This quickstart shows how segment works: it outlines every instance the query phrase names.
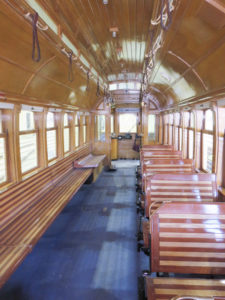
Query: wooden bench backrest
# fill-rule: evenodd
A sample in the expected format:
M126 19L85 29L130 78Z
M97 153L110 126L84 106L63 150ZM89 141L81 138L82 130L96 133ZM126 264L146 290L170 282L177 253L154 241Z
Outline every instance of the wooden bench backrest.
M189 297L197 297L210 298L215 299L215 297L225 297L225 284L224 280L199 279L173 278L151 278L149 276L145 277L147 295L147 299L150 300L162 299L167 300L173 299L175 297L179 297L184 296L189 299Z
M169 159L153 159L149 160L143 164L142 179L142 188L144 192L145 190L147 177L155 174L162 173L194 173L194 161L190 159L171 159L167 158Z
M188 274L196 273L197 274L225 274L225 203L203 203L189 202L184 203L178 202L163 203L158 210L152 215L150 220L151 242L151 272L170 272Z
M186 174L157 174L150 176L146 178L146 195L145 208L147 216L152 214L154 209L157 209L163 202L168 201L217 201L218 196L216 174L184 173ZM149 208L151 208L151 212L149 212Z
M153 158L162 159L166 158L177 159L182 159L182 153L181 151L163 150L141 150L140 153L140 159L141 163L142 163L148 160Z
M4 228L19 215L23 213L23 211L31 206L36 200L40 198L43 193L54 187L57 182L73 169L73 160L90 153L90 146L85 146L78 151L73 153L69 156L64 158L53 165L44 169L28 178L23 181L16 184L0 194L0 228L3 229Z
M174 150L174 147L171 145L143 145L141 148L141 150L157 150L161 151L168 150Z

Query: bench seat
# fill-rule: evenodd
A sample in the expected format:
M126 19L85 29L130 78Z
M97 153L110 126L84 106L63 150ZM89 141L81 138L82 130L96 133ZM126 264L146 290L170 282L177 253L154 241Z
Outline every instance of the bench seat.
M146 275L145 280L147 299L148 300L164 299L165 300L175 299L175 297L185 297L186 300L194 297L196 299L208 299L206 300L215 299L221 299L225 297L225 284L224 280L199 279L177 278L152 278Z
M74 167L77 168L97 168L101 162L105 159L106 155L101 155L95 156L91 154L89 154L89 155L82 158L78 160L74 161Z
M0 240L0 261L1 265L0 272L0 288L4 283L17 267L21 263L28 253L32 251L33 247L57 216L63 209L73 196L88 178L91 174L91 170L84 169L86 170L71 170L63 179L59 181L48 191L21 214L2 230Z

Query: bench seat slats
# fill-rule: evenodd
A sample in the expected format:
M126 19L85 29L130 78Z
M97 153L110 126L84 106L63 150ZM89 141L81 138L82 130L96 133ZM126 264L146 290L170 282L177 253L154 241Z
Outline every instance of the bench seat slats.
M92 156L94 155L90 154L89 155L85 157L78 160L74 161L74 167L79 168L97 168L100 163L104 160L106 156L104 155Z
M161 203L167 201L179 201L183 202L188 201L216 201L218 192L217 193L217 189L216 174L198 174L194 173L176 174L170 173L172 174L156 174L150 177L146 177L146 215L149 216L149 209L151 206L151 214L154 212L152 204L155 202ZM157 206L154 207L157 208Z
M1 268L0 273L0 287L8 277L27 254L29 252L56 217L62 210L71 198L88 178L91 174L91 170L72 170L70 174L59 183L55 189L51 190L35 203L26 211L16 219L7 227L3 231L1 235L0 246L0 256L1 264L8 266L5 268ZM10 256L14 256L18 257L18 263L14 266L14 258L12 261ZM12 265L9 264L11 260Z
M225 256L223 255L225 251L225 203L198 203L194 202L186 203L174 202L172 203L164 203L152 216L150 220L151 234L151 243L152 247L151 264L153 272L171 272L189 274L193 273L200 274L225 274ZM165 227L169 220L172 227ZM212 256L218 253L218 255ZM197 227L199 226L201 230Z
M225 282L222 280L198 279L191 279L183 278L185 279L175 278L150 278L148 275L145 279L147 295L147 300L153 300L160 299L169 300L175 297L180 297L184 296L188 297L209 297L213 299L215 297L225 297Z

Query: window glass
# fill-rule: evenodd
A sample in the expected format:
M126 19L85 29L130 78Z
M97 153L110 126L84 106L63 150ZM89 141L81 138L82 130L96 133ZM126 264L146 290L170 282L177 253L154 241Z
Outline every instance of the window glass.
M21 165L21 169L22 173L24 173L37 167L38 165L37 144L37 133L35 132L34 117L34 113L31 111L22 110L20 113L19 118L19 126L20 132L19 137L20 151ZM22 132L26 131L26 133ZM31 131L30 133L28 132Z
M126 82L123 82L119 83L119 89L127 89L127 85Z
M193 130L189 130L189 141L188 139L189 143L189 159L193 159L194 149L194 134Z
M0 134L3 133L2 119L3 119L2 115L2 111L0 109Z
M120 114L119 119L119 129L120 133L136 133L137 131L137 119L136 114L126 113L128 114Z
M87 129L86 125L84 125L83 128L83 143L85 144L87 140L86 141L86 137L87 133L86 135Z
M69 151L70 149L70 135L69 137L70 132L69 128L65 128L64 131L64 151L65 153Z
M152 114L150 115L148 115L148 140L150 141L154 141L156 138L156 116Z
M117 88L117 84L111 84L110 83L109 88L110 91L118 89Z
M7 180L6 175L7 177L6 170L6 161L5 144L5 140L4 138L0 138L0 183L5 182ZM0 127L1 130L0 133L2 130ZM0 122L1 124L1 119Z
M66 112L64 115L64 127L70 126L69 125L68 115Z
M179 150L182 151L182 137L183 139L182 134L182 128L179 128Z
M111 115L111 134L114 133L114 117L115 116Z
M49 112L47 114L47 128L54 128L55 127L54 114L55 113Z
M194 128L194 113L192 112L190 112L190 127L193 128Z
M78 116L79 115L75 114L75 125L78 125Z
M203 169L211 173L212 171L212 166L213 148L213 135L209 134L203 134Z
M75 127L75 147L78 147L79 145L79 127Z
M19 121L20 127L19 125L20 131L34 130L34 113L31 111L22 110L20 113Z
M100 141L105 141L105 116L103 115L98 115L97 118L97 140Z
M22 173L26 172L37 167L37 135L36 133L32 133L30 134L26 134L20 135L20 149L21 163L21 167Z
M212 110L206 110L205 113L205 129L208 130L213 130L213 114Z
M49 130L51 131L47 131L47 142L48 156L48 160L51 160L57 157L56 146L57 145L56 142L56 130Z

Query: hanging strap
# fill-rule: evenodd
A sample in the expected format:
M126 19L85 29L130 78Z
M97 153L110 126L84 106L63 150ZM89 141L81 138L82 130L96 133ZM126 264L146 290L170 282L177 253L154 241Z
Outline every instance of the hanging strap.
M168 30L170 28L172 21L172 12L170 10L170 0L161 0L161 14L160 18L161 26L163 30ZM163 19L163 15L164 7L166 4L166 8L168 19L167 24L168 25L164 24Z
M100 95L100 91L99 78L97 81L97 85L96 96L99 97Z
M90 75L89 73L89 69L87 72L87 80L86 91L89 91Z
M71 83L74 79L73 68L72 63L73 65L72 55L73 57L73 52L71 52L73 51L69 52L69 64L68 75L68 79Z
M40 47L38 37L37 25L38 17L38 13L37 13L31 15L32 19L33 32L33 36L32 53L32 57L33 61L38 62L40 61L41 57ZM37 49L37 55L36 57L35 53Z

